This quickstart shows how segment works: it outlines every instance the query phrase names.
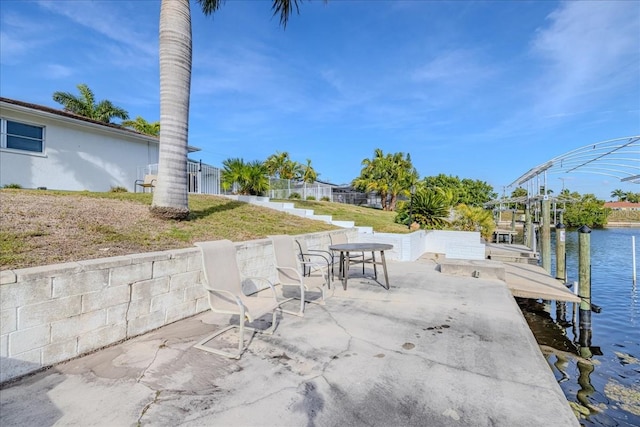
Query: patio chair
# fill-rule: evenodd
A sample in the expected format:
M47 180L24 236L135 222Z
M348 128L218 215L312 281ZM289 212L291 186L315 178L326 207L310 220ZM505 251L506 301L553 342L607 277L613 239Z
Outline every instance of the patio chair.
M328 283L328 288L331 289L331 282L333 271L334 254L329 251L314 249L309 249L304 239L294 239L298 247L300 260L303 262L303 275L308 277L311 273L312 264L320 264L324 266L326 262L327 273L331 270L331 274L327 274Z
M145 175L143 180L139 179L135 181L134 190L134 192L137 192L137 188L138 186L142 187L142 192L145 192L148 187L152 193L153 189L156 185L157 179L157 175Z
M273 247L275 264L278 280L278 285L281 285L283 290L283 297L285 291L292 291L295 299L300 299L300 307L299 312L285 312L303 317L304 315L305 303L311 303L324 304L325 298L325 284L328 288L329 284L327 275L325 271L326 266L321 264L304 261L301 261L294 247L295 243L293 237L288 235L270 236ZM307 299L305 295L309 289L317 289L320 293L320 301ZM308 276L303 275L305 266L312 267Z
M268 334L272 334L277 325L276 318L276 312L284 301L278 300L276 292L272 284L266 278L250 278L264 281L269 287L250 296L245 295L242 289L242 277L237 262L235 245L229 240L218 240L220 241L198 242L194 244L201 249L203 274L205 279L203 285L207 291L210 308L215 313L239 315L238 324L231 325L208 336L197 343L194 347L206 351L231 358L239 359L246 349L244 337L245 330ZM238 344L237 351L231 352L213 348L204 344L228 331L236 328L238 329ZM245 323L250 323L268 313L272 314L271 327L265 330L259 330L245 326Z

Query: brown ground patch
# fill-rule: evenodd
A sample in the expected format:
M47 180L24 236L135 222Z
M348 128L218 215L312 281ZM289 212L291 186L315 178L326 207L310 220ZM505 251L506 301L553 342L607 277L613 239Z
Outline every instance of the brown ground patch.
M149 211L150 195L122 195L122 200L113 195L73 193L62 194L31 190L0 190L0 269L15 269L66 262L191 247L195 241L226 239L240 241L263 238L271 234L298 234L337 228L321 222L310 220L216 196L190 196L191 219L187 221L164 220L154 217Z

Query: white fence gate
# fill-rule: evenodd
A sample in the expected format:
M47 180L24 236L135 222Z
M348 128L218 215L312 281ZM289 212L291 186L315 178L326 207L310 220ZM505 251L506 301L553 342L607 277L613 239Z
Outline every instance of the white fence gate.
M220 187L220 169L214 167L200 162L194 162L190 161L187 163L188 185L188 189L189 193L204 194L221 194ZM144 175L157 175L158 168L158 164L151 164L146 166L138 167L137 173L138 179L144 179Z

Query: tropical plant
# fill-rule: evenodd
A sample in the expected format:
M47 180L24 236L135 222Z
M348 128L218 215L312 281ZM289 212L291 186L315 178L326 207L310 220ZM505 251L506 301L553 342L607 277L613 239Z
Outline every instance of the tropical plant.
M158 136L160 132L160 121L153 122L149 122L140 116L137 116L135 120L125 120L120 124L124 127L130 128L138 132L154 136Z
M405 155L400 152L393 154L386 154L380 149L375 149L373 159L364 159L362 162L363 167L359 176L352 181L353 187L357 190L367 192L376 192L380 197L383 210L390 211L394 211L396 207L397 199L400 194L409 196L411 187L415 184L418 178L418 173L412 164L411 159L409 154Z
M636 203L640 202L640 193L628 192L626 192L625 195L626 202L627 201L631 203Z
M161 0L159 48L160 70L160 121L162 130L159 140L159 159L157 183L153 196L151 211L155 216L170 219L185 219L189 217L187 175L187 154L189 107L192 61L192 41L190 0ZM285 28L291 14L294 10L298 11L298 0L272 0L272 9L280 18L280 24ZM210 15L222 6L225 0L197 0L205 16Z
M563 215L564 224L570 228L574 228L586 225L592 228L602 228L607 222L607 217L610 210L604 207L604 201L597 199L594 194L587 194L581 195L574 191L570 196L577 201L571 203L567 203L565 211Z
M242 159L238 158L230 158L223 161L223 169L221 175L221 185L224 190L244 195L260 195L267 191L269 187L268 178L266 174L266 169L261 161L246 162Z
M310 183L314 183L317 179L318 175L317 173L311 165L311 161L310 159L306 159L307 163L306 166L303 166L303 171L301 177L300 177L303 182Z
M412 197L409 202L399 202L395 222L409 225L414 222L417 222L421 228L428 229L444 229L449 223L448 219L450 207L446 197L442 191L420 188Z
M622 201L626 200L626 194L623 190L619 189L616 189L611 192L611 196L613 199L613 197L617 198L618 201Z
M460 204L455 209L455 218L452 224L454 229L465 231L479 231L482 237L487 240L491 239L495 227L495 223L493 217L492 212L483 208L474 206L469 206L465 204Z
M455 206L461 203L473 206L482 206L487 202L498 197L492 186L483 181L466 178L461 180L458 176L449 176L442 174L436 176L424 177L423 184L426 188L433 189L438 188L450 191L452 195L452 205Z
M80 97L69 92L64 92L58 91L53 93L53 100L58 103L64 106L65 111L91 119L106 123L111 123L111 118L119 118L126 121L129 117L127 111L119 107L114 106L111 101L105 100L98 102L95 101L95 96L89 87L85 84L78 84L77 87L80 93Z
M517 187L512 191L511 196L513 198L521 197L525 197L528 196L528 192L525 188L521 187Z
M277 152L267 158L264 163L270 176L276 177L281 179L290 180L303 180L305 169L303 165L291 159L288 152ZM310 173L315 173L315 171L311 168ZM310 166L310 160L308 160L308 166ZM309 183L314 181L305 181Z
M462 197L460 202L471 206L481 207L486 203L497 198L498 194L494 191L493 187L484 181L465 178L461 180L462 190L463 188Z

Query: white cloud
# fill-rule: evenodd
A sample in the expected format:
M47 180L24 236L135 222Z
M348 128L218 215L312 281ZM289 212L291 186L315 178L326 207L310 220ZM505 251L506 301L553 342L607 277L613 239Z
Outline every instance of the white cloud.
M38 22L26 18L16 13L2 11L0 27L3 29L0 33L0 57L3 64L14 64L19 62L21 58L33 49L39 47L52 43L48 32L52 29L46 23Z
M422 82L452 85L475 83L483 80L493 75L495 71L491 66L484 64L478 53L472 51L459 49L441 53L435 58L424 65L414 70L411 74L412 79L417 82Z
M554 114L560 114L566 109L584 108L585 101L593 101L604 97L627 86L634 79L637 86L640 57L640 7L636 1L594 1L592 2L570 2L564 3L547 17L548 25L539 29L531 45L532 54L543 61L543 71L538 86L544 98L540 100L540 107Z
M66 78L74 74L74 68L70 67L59 64L47 64L45 67L45 72L44 74L47 78L54 79Z
M138 28L147 20L136 19L138 13L149 13L153 11L149 6L159 7L155 2L136 2L133 7L141 5L142 9L136 8L131 10L115 6L109 2L77 2L41 0L38 4L49 11L64 16L74 22L90 29L137 52L138 55L156 57L158 53L157 37L150 37L148 32ZM125 2L115 2L118 6L129 7Z

